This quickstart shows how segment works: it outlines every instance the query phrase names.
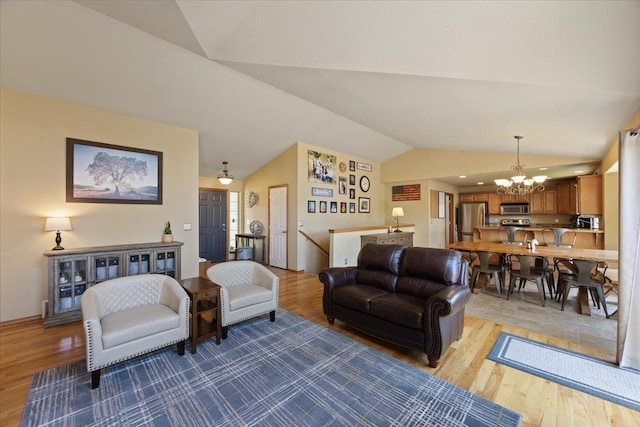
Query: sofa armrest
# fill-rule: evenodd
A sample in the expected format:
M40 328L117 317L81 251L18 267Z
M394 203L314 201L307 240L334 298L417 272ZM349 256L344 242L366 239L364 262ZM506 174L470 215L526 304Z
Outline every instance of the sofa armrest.
M181 287L177 281L168 279L163 283L163 287L160 296L159 303L164 305L170 308L177 313L181 314L180 309L185 299L189 299L188 295L185 290Z
M329 291L336 287L348 284L356 283L358 267L334 267L322 270L319 274L319 280L325 285L325 291Z
M254 266L253 277L254 284L264 287L272 291L277 292L279 278L265 267L262 265L258 264Z
M461 285L451 286L442 289L427 300L426 314L425 318L431 318L432 311L437 311L437 316L440 317L454 314L461 310L467 303L471 296L470 288L466 285L462 284Z
M103 350L101 321L101 312L98 300L94 292L87 292L82 295L81 300L83 323L85 333L86 351L86 358L87 372L95 371L93 354Z

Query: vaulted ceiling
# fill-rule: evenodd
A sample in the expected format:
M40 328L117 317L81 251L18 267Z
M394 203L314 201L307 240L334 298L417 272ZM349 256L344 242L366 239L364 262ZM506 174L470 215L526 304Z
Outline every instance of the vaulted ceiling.
M615 136L640 106L640 1L539 2L477 1L437 2L367 1L120 1L80 0L56 1L2 2L0 83L7 87L200 130L200 174L212 176L220 172L223 160L229 161L229 170L241 179L299 140L381 163L414 147L498 152L515 152L514 135L524 135L521 153L601 159Z

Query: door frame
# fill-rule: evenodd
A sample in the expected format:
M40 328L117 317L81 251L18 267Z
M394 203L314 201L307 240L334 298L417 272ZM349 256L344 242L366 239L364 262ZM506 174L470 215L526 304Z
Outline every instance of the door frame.
M207 187L203 187L199 186L199 191L203 190L206 191L217 191L226 193L225 199L226 203L225 210L226 212L225 216L227 219L227 223L229 216L230 212L229 201L229 194L230 190L227 188ZM230 261L229 242L228 227L228 223L225 227L225 243L226 241L225 250L225 261ZM198 250L199 253L199 247Z

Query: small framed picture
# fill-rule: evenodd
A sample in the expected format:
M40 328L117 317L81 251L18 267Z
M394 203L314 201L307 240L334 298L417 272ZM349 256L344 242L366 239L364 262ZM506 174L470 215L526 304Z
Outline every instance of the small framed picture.
M356 176L354 174L350 174L349 177L349 184L352 185L356 185Z
M363 213L369 213L370 211L370 198L364 197L359 197L358 200L358 212Z
M355 200L356 198L356 192L355 188L351 188L350 190L349 188L349 199L351 199Z
M326 213L327 211L327 202L325 201L320 201L319 204L319 212L322 213Z
M339 179L339 194L346 194L347 186L347 178L344 176L340 176Z
M333 213L337 213L337 202L333 201L331 202L330 203L330 212Z
M351 213L355 213L356 211L356 203L354 202L350 202L349 205L349 212Z
M351 160L349 162L349 170L352 171L356 171L356 162Z
M308 213L315 213L316 211L316 201L312 200L309 200L308 203Z
M372 171L372 165L364 163L358 162L357 163L357 169L360 170L370 172Z
M340 212L343 213L347 213L347 202L340 202Z

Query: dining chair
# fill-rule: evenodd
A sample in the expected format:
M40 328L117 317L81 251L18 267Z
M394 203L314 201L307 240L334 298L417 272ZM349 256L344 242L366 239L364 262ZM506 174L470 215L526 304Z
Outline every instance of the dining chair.
M536 284L540 298L541 304L544 308L546 298L544 286L544 280L547 273L548 261L546 257L538 257L531 255L510 255L509 266L510 281L507 293L507 301L509 298L510 294L514 291L516 280L519 279L520 283L519 289L521 289L527 281L532 281ZM513 257L517 258L518 268L515 268ZM536 266L536 259L540 259L541 267Z
M591 294L594 304L601 305L605 313L606 318L610 318L607 308L603 283L599 279L596 271L599 262L592 260L580 260L574 259L569 262L575 266L576 274L568 275L564 275L560 277L559 281L562 285L563 294L562 295L561 309L563 312L565 303L571 288L587 288Z
M486 251L477 251L476 254L479 260L479 265L473 266L470 286L472 293L475 288L478 278L481 274L486 276L488 282L492 276L495 280L498 296L501 297L501 293L504 287L505 275L505 258L503 254Z

